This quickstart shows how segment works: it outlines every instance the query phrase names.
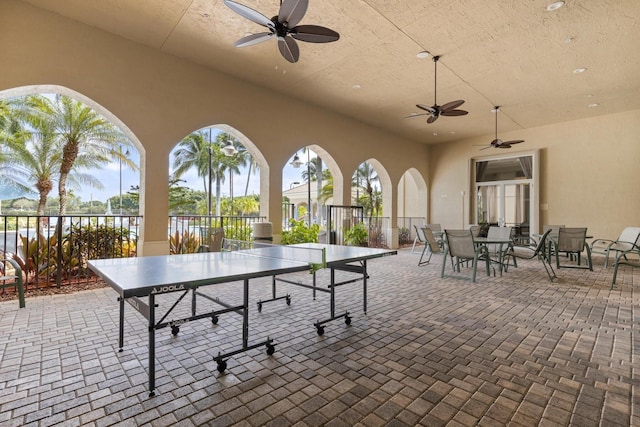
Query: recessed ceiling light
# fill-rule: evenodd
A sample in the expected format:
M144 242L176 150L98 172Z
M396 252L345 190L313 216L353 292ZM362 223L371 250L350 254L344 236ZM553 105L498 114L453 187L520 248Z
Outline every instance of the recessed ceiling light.
M573 70L574 75L575 74L579 74L584 72L588 69L587 68L581 67L579 68L577 68Z
M359 84L355 84L351 87L355 90L360 89L361 87L361 85Z
M416 56L417 58L422 59L426 58L430 56L430 53L427 51L420 51Z
M564 41L564 42L568 44L574 41L574 37L566 37Z
M547 11L554 11L564 6L564 1L556 1L558 2L554 2L548 5L546 8Z
M592 103L587 106L590 108L594 108L599 106L599 104L597 103Z
M433 132L433 136L438 136L438 133L437 132Z

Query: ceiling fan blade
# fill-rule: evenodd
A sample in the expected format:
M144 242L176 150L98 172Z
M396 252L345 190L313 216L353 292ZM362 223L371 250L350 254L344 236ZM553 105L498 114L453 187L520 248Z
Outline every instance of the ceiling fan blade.
M511 148L511 145L509 144L504 143L502 144L497 146L496 148L505 149Z
M232 10L243 17L252 21L260 25L270 28L275 28L273 22L268 18L259 12L255 10L241 4L235 2L231 0L224 0L224 4Z
M453 109L455 110L447 110L441 111L441 113L440 114L444 116L460 116L467 115L468 113L468 111L463 110L459 110Z
M489 146L484 146L484 147L479 150L481 151L492 147L491 146L491 145L487 145Z
M433 115L437 114L437 110L435 107L427 106L426 106L422 104L416 104L416 107L428 112L429 114Z
M455 100L457 101L452 101L441 106L441 109L442 111L453 110L462 105L466 101L462 100Z
M255 45L266 41L270 39L274 36L274 33L261 32L263 33L252 34L244 37L240 39L234 43L234 47L243 47Z
M413 113L408 116L403 117L406 118L419 117L427 115L432 115L429 113Z
M298 40L315 43L324 43L336 41L338 40L340 36L337 32L325 27L314 25L302 25L294 27L290 31L290 35Z
M524 142L524 140L511 140L513 141L508 141L502 143L505 144L512 145Z
M278 38L278 47L281 54L288 62L294 63L298 61L299 57L299 48L296 42L293 38L287 36L283 38Z
M296 26L303 18L307 10L308 4L308 0L284 0L281 5L278 16L278 23L286 23L288 28L292 28Z
M432 115L427 119L427 123L430 124L436 121L439 116L437 115Z

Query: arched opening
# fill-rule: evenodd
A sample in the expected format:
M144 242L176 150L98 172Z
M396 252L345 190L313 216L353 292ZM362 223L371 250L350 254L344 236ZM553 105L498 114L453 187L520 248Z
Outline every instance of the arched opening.
M284 242L288 242L287 233L297 222L301 227L303 221L310 230L309 240L326 242L328 208L334 201L334 176L342 177L336 163L326 150L317 145L309 145L298 150L291 156L282 169L283 218L283 229L285 233Z
M253 223L262 221L266 218L261 216L261 174L267 169L266 162L255 146L247 137L232 127L225 125L214 125L199 129L185 136L171 151L169 162L169 205L170 227L170 253L185 253L194 252L211 238L213 230L223 230L226 239L252 240Z
M398 205L397 210L398 222L398 242L400 246L412 244L416 236L415 226L421 226L426 223L428 207L427 204L427 186L425 181L420 173L415 168L411 168L402 175L397 187L397 195Z

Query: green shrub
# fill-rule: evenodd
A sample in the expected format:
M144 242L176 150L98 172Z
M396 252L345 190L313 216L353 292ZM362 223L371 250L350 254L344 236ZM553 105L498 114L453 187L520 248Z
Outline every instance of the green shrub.
M302 219L300 220L290 219L291 229L283 231L281 237L281 243L286 245L289 244L305 243L309 242L317 244L320 227L318 224L312 224L311 226L307 226Z
M343 229L344 234L344 238L345 244L352 246L366 246L368 243L368 232L367 228L364 223L358 223L348 229Z

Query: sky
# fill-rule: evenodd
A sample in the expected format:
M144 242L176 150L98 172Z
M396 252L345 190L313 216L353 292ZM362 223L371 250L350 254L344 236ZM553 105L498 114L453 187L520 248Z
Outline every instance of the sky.
M101 170L91 171L92 175L102 182L105 188L100 190L88 187L73 190L75 195L79 196L84 201L98 201L105 202L109 197L119 196L120 180L120 166L118 162L113 162ZM140 176L139 171L134 171L122 165L122 193L126 194L132 186L140 185ZM283 190L287 190L295 182L303 182L301 174L304 168L296 169L287 163L283 171ZM240 168L241 173L233 175L233 189L234 197L244 196L245 188L247 184L248 167ZM198 177L194 168L180 178L186 180L180 185L204 192L202 178ZM260 193L260 178L259 174L252 173L249 179L248 195ZM221 193L223 197L229 197L230 191L228 175L221 187ZM130 159L139 165L139 153L134 149L130 149ZM171 162L169 172L173 172L173 166ZM306 159L306 155L301 155L301 159ZM55 188L51 195L56 196ZM311 151L310 156L316 155ZM173 155L169 158L172 162Z

